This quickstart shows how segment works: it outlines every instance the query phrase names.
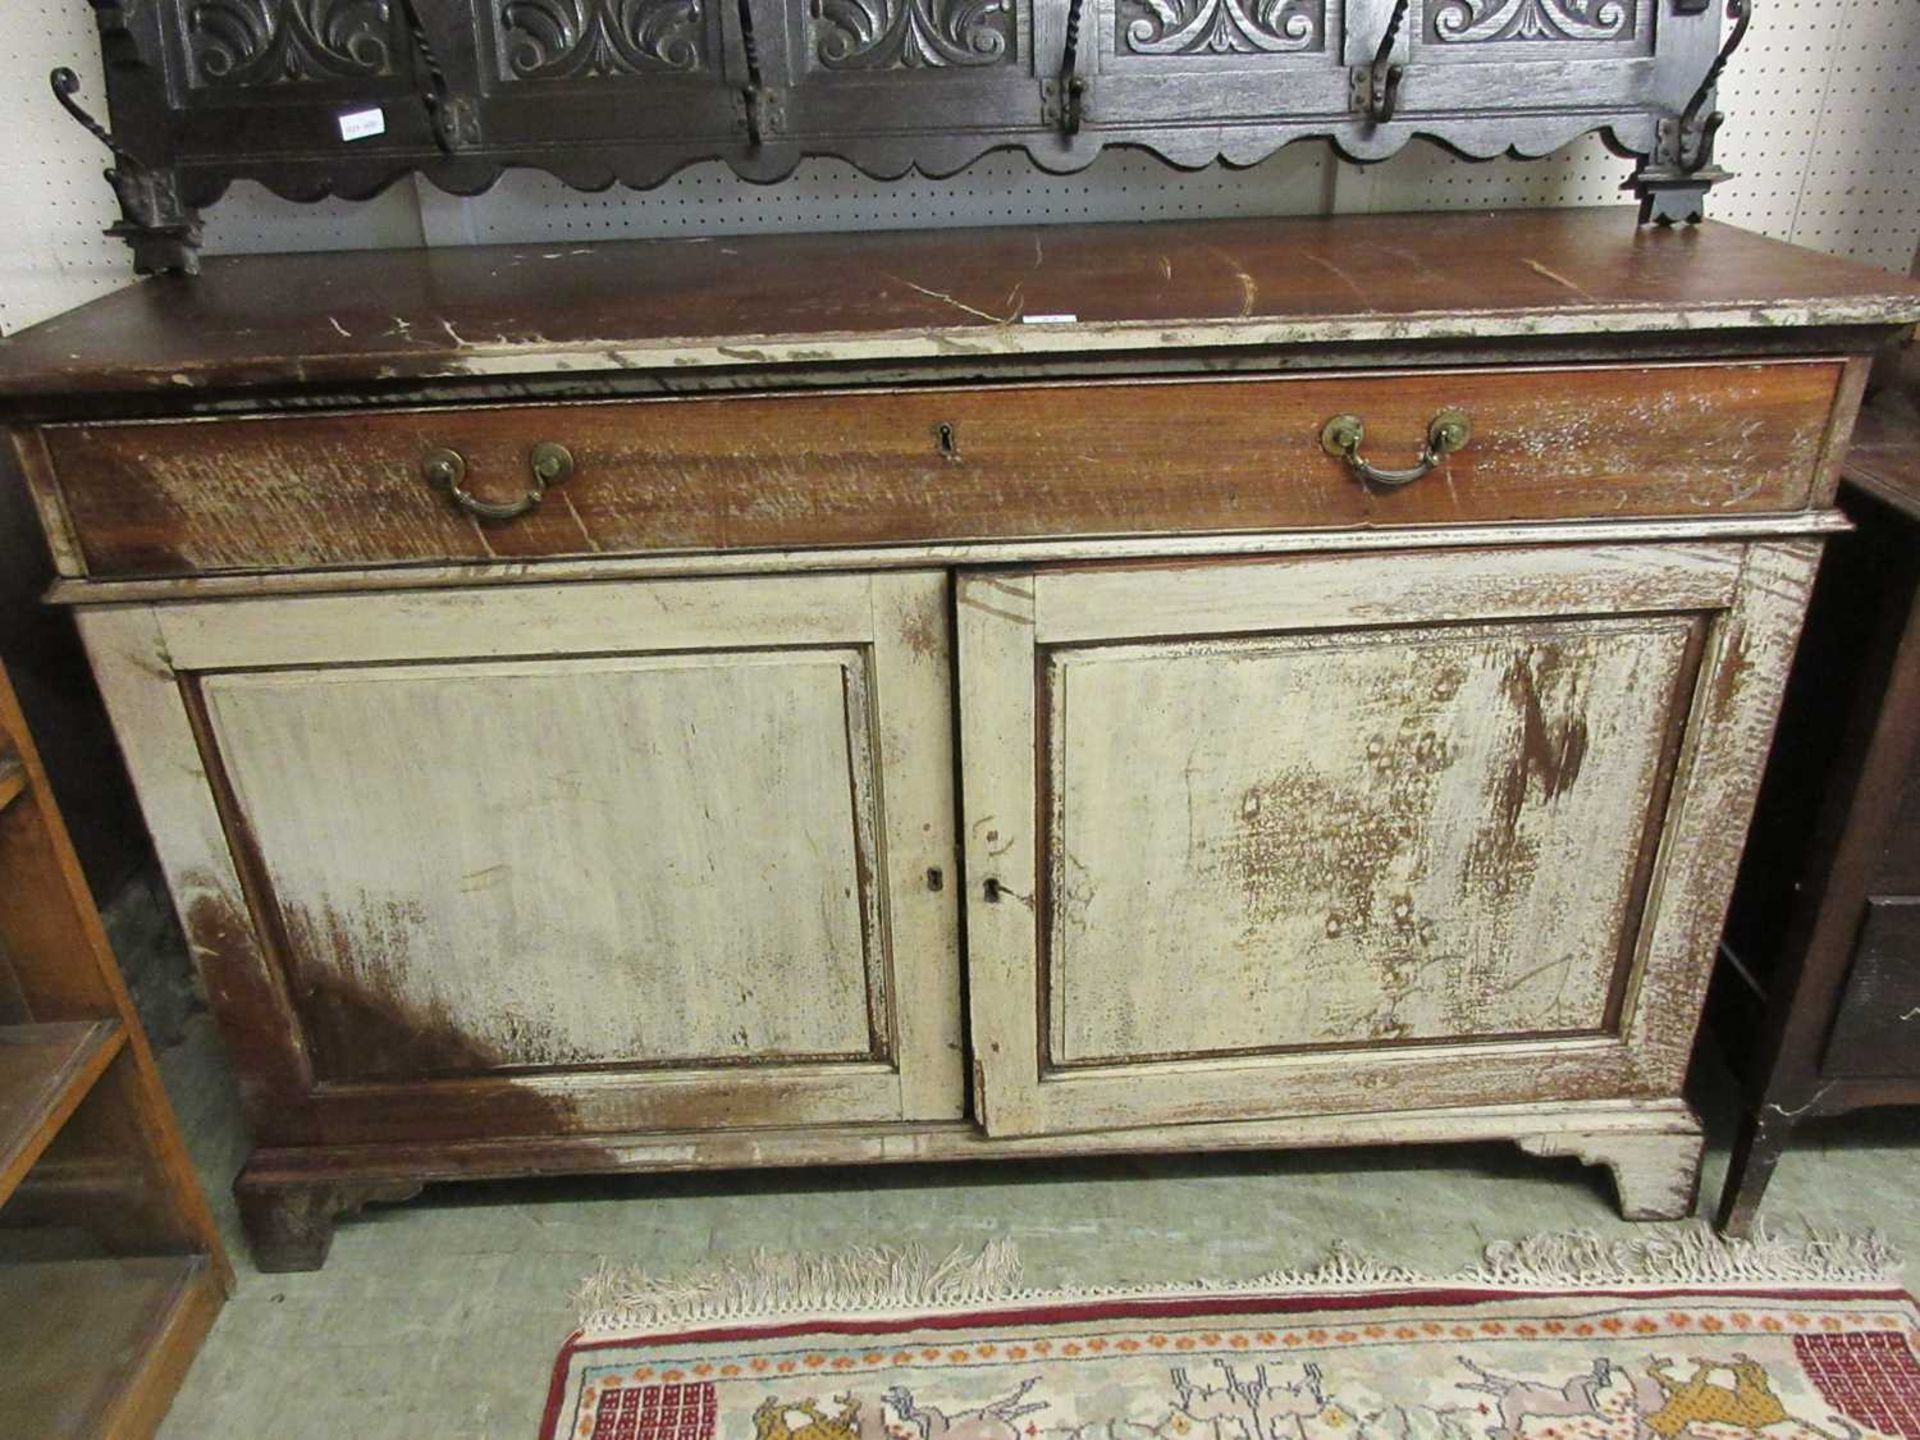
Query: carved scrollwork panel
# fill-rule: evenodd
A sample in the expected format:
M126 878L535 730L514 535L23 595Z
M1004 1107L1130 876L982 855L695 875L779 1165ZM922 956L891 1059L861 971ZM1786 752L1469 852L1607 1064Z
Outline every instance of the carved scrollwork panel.
M1443 45L1517 41L1619 41L1635 37L1635 0L1443 0L1429 10L1429 38Z
M813 0L810 39L811 55L820 66L830 70L973 67L1009 64L1016 59L1016 20L1014 0Z
M696 73L710 68L703 0L502 0L496 13L503 80L629 76L665 72Z
M393 75L404 46L394 0L178 0L180 31L185 40L190 82L202 88L248 88L306 81L379 77Z
M1142 55L1293 53L1323 49L1326 29L1326 0L1119 0L1115 7L1116 45L1121 52Z

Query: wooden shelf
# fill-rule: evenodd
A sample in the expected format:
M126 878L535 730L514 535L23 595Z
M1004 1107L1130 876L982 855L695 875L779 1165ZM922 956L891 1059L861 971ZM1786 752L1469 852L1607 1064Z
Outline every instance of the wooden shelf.
M155 1066L11 687L0 673L0 1008L0 1044L0 1206L6 1207L8 1261L0 1260L0 1437L150 1440L234 1280Z
M57 1440L67 1437L126 1437L146 1435L157 1425L223 1298L223 1288L206 1255L0 1265L0 1373L0 1425L7 1434Z
M116 1020L103 1020L0 1026L0 1205L7 1198L122 1047L125 1032Z

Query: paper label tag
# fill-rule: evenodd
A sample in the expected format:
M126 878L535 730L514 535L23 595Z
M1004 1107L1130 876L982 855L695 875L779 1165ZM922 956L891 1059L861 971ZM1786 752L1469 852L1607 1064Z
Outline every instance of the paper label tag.
M341 113L337 118L341 140L349 142L378 136L385 133L384 112L379 108Z
M1056 313L1054 314L1031 314L1021 316L1023 324L1068 324L1077 323L1077 315L1069 313Z

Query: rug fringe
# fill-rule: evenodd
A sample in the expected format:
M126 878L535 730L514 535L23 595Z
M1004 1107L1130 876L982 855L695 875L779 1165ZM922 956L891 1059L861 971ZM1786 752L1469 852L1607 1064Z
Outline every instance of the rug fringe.
M575 1293L584 1332L642 1330L678 1322L767 1317L795 1313L835 1313L957 1308L1019 1295L1020 1261L1013 1242L996 1239L971 1255L959 1248L937 1258L919 1247L860 1247L829 1256L755 1251L741 1259L715 1262L678 1277L656 1277L632 1267L603 1264Z
M918 1247L861 1247L826 1256L757 1250L740 1259L719 1261L674 1278L604 1262L574 1293L583 1334L630 1334L700 1322L810 1316L942 1311L1005 1301L1035 1302L1272 1292L1335 1294L1389 1288L1557 1289L1607 1287L1892 1285L1897 1282L1903 1261L1897 1249L1876 1233L1786 1239L1763 1230L1751 1239L1729 1239L1698 1222L1680 1227L1649 1227L1634 1237L1609 1240L1587 1230L1488 1244L1481 1263L1446 1275L1428 1275L1377 1259L1339 1241L1314 1268L1270 1271L1248 1280L1039 1290L1021 1287L1021 1261L1013 1242L996 1239L972 1254L961 1248L937 1257Z
M1862 1235L1824 1235L1811 1230L1805 1240L1791 1240L1760 1229L1751 1239L1731 1239L1703 1224L1607 1241L1590 1232L1537 1236L1521 1241L1490 1244L1476 1273L1490 1283L1521 1286L1670 1285L1879 1283L1897 1280L1904 1262L1899 1250L1875 1231Z

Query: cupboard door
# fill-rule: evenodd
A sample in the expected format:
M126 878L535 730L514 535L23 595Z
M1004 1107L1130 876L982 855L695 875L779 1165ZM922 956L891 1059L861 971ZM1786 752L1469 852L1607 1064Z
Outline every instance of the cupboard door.
M135 772L224 1021L257 1050L292 1101L330 1128L448 1119L489 1129L515 1114L509 1088L569 1107L525 1112L543 1129L636 1129L950 1118L961 1112L954 894L928 877L952 866L946 579L903 575L697 581L215 603L89 617L89 632L127 721ZM170 666L161 682L122 669L143 646Z
M999 1134L1375 1110L1678 1093L1715 939L1815 549L1798 542L1486 551L984 574L962 578L958 604L970 984L981 1116Z

